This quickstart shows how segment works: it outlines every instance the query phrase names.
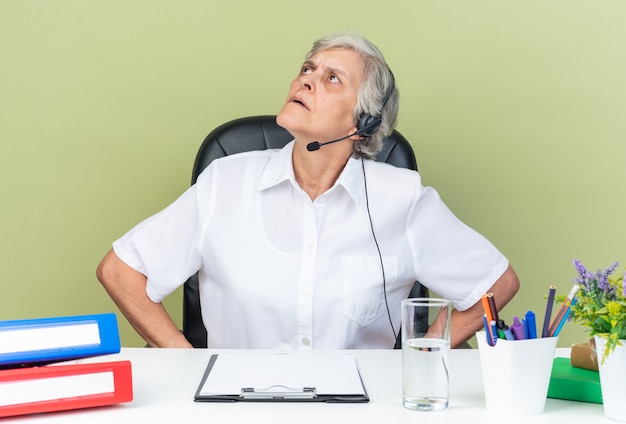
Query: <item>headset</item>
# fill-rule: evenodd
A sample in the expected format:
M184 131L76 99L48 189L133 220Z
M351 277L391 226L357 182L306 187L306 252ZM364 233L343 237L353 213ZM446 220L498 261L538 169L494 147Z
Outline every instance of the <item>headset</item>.
M382 122L382 113L395 88L395 78L390 69L389 71L391 78L391 83L389 88L384 97L380 114L378 115L372 115L364 113L359 116L357 120L356 131L346 136L333 140L320 143L319 141L310 142L307 146L307 151L316 151L325 145L341 141L356 135L360 135L364 138L370 137L378 131Z
M391 84L385 95L381 108L380 114L376 115L372 115L364 113L358 117L357 121L356 132L337 139L321 143L317 141L310 142L307 146L308 151L318 151L322 146L344 140L355 135L359 135L364 138L373 136L379 129L382 122L382 114L387 103L391 97L395 89L395 77L389 68L391 79ZM367 181L363 156L361 152L361 161L363 176L366 206L372 236L375 243L380 263L383 286L384 300L389 321L395 340L397 336L395 328L393 324L387 298L386 277L382 255L377 238L375 233L369 205ZM359 141L358 146L360 152L361 144Z
M395 340L398 337L392 320L387 297L386 277L382 255L378 241L376 236L370 211L368 191L363 155L361 154L361 161L363 176L365 195L366 207L372 235L379 258L382 276L384 300L389 321ZM359 133L364 137L369 137L377 132L382 122L382 114L385 107L395 88L395 79L393 73L389 70L391 77L391 84L389 89L384 97L380 115L374 115L364 114L359 117L357 125L357 133ZM360 142L359 144L359 152L360 150Z
M357 121L357 131L354 133L366 137L370 137L378 131L382 122L382 113L395 88L395 78L390 69L389 71L391 78L391 83L389 88L386 93L381 107L381 111L379 115L362 114Z
M363 175L366 207L372 236L375 244L379 259L382 276L383 291L385 307L392 332L393 332L394 340L398 337L392 319L388 302L387 293L386 277L385 272L383 259L379 244L376 236L370 211L367 181L363 156L361 154L361 163ZM359 149L360 151L360 144Z

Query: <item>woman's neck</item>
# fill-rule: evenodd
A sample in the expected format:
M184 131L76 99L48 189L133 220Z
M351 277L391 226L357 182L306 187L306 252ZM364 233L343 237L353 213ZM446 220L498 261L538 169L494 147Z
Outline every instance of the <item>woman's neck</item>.
M302 189L305 191L312 201L331 188L336 182L344 168L351 154L351 144L349 142L323 147L326 151L321 150L309 152L303 144L300 148L296 142L292 156L294 172L296 180Z

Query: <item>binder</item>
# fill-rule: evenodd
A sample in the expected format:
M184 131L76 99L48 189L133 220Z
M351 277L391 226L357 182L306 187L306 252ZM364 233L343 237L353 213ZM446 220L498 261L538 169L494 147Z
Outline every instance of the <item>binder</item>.
M236 402L240 401L263 402L323 402L346 403L364 403L370 401L363 383L354 357L348 354L308 353L256 353L237 353L215 354L211 356L194 398L195 402Z
M102 363L50 365L38 367L12 369L0 371L0 417L95 407L133 401L131 361L100 362Z
M31 366L120 352L120 340L116 316L112 313L101 314L4 321L0 321L0 369L24 366Z

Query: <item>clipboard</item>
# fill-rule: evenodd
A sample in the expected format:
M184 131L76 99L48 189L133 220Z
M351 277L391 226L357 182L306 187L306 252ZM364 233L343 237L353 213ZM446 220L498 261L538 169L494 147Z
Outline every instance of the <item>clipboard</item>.
M256 352L252 353L235 353L213 354L210 359L194 397L195 402L321 402L344 403L364 403L369 401L369 397L362 381L355 359L352 355L340 353L277 353Z

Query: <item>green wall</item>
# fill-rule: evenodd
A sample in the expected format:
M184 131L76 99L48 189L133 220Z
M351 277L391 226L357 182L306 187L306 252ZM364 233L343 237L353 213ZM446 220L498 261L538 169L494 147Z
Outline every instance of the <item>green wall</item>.
M0 210L0 319L117 311L95 278L95 268L112 241L142 219L164 207L188 186L196 149L210 129L237 116L277 113L307 49L316 37L342 29L361 31L379 46L393 68L402 97L398 129L413 142L425 184L434 185L458 216L492 240L509 258L523 281L519 295L503 313L506 319L532 308L541 312L548 285L556 284L561 295L568 291L575 272L571 262L576 256L594 270L619 260L626 266L624 176L626 121L626 2L619 0L473 0L389 0L384 2L265 0L162 1L6 0L0 1L0 161L2 206ZM568 325L558 343L564 347L586 337L582 327ZM120 315L123 345L144 345ZM181 296L178 291L165 303L179 324Z

